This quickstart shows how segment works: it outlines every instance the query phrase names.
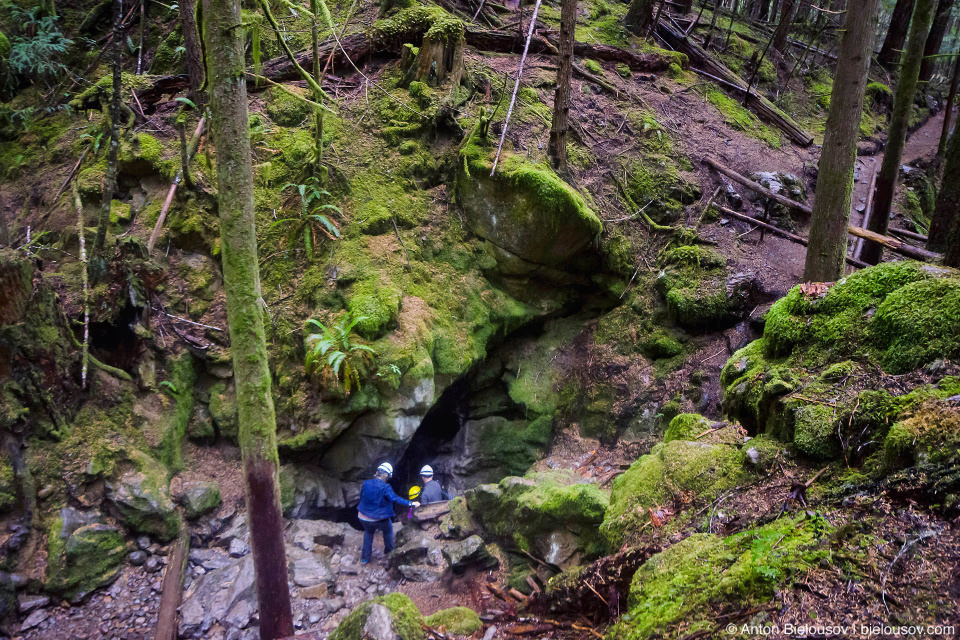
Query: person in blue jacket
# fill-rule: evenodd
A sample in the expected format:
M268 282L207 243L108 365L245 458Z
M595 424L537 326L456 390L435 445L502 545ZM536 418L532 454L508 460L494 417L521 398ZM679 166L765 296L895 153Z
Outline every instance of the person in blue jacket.
M402 498L395 493L387 482L392 476L394 470L390 463L384 462L378 468L374 478L366 481L362 486L358 511L358 517L364 532L361 560L364 564L369 563L372 553L373 538L377 531L382 531L384 542L384 554L390 553L394 547L394 540L392 518L395 514L393 507L394 503L406 506L420 507L420 503Z

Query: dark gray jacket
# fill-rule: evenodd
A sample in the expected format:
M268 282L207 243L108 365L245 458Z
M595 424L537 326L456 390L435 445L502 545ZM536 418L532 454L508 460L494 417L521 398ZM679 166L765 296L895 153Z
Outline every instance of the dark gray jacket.
M431 480L423 486L419 499L421 503L425 505L450 499L451 497L448 493L443 490L439 482L435 480Z

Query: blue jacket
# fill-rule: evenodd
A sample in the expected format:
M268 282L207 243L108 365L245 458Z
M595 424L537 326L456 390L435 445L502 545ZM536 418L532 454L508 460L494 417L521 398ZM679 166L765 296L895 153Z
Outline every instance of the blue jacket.
M397 495L387 483L377 477L364 482L362 487L358 511L367 517L378 520L391 518L395 515L393 504L397 503L407 506L414 506L412 502Z

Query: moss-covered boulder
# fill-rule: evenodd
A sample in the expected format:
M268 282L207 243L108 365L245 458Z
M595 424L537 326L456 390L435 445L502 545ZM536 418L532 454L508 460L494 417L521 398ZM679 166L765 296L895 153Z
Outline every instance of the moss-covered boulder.
M304 100L296 98L293 94L300 95L301 91L298 87L289 86L284 88L272 87L265 92L266 102L266 112L273 122L284 127L297 127L303 124L313 113L313 107Z
M508 540L520 548L538 554L549 562L562 566L576 564L586 555L596 554L601 548L597 527L603 520L608 503L608 495L594 484L585 482L575 474L564 472L543 472L521 477L508 477L495 484L482 485L467 493L467 505L471 513L486 530L503 540Z
M802 576L831 553L822 540L833 530L824 518L787 518L725 538L709 534L694 534L652 557L637 570L631 583L627 613L606 633L607 640L643 640L651 637L674 638L685 634L712 630L716 623L711 605L729 603L744 609L767 602L779 588ZM680 621L684 623L683 632L677 632Z
M195 519L218 508L222 501L219 485L215 480L210 482L193 482L185 483L182 493L179 497L179 502L184 508L184 516L190 520Z
M656 445L649 454L640 458L623 474L614 480L610 500L601 528L610 549L618 549L629 540L632 533L649 520L648 509L667 504L682 494L702 500L710 500L741 482L747 476L743 466L744 454L737 447L682 440L674 440Z
M661 270L655 286L664 297L671 316L678 324L688 329L701 330L724 325L740 318L747 309L757 290L756 280L745 274L729 274L723 257L711 249L697 245L673 248L661 255Z
M796 287L774 304L767 315L763 337L735 353L721 372L724 411L753 433L766 433L794 446L799 452L814 460L830 460L845 454L851 463L875 452L897 420L910 418L926 399L945 399L955 387L947 373L957 373L948 362L960 358L960 271L914 262L893 262L860 271L830 286ZM905 374L927 367L932 377L907 381L889 390L870 389L882 384L887 374ZM935 387L924 384L940 372L941 379Z
M61 516L54 520L48 530L47 563L47 577L45 589L69 599L78 598L99 587L110 583L119 575L126 552L123 536L118 528L97 522L97 518L78 518L71 515L72 510L65 509Z
M423 640L425 633L422 627L424 620L416 606L410 598L400 593L394 593L360 603L339 625L330 636L330 640Z
M208 407L210 417L220 437L236 441L238 437L238 411L235 387L231 381L217 381L210 389L210 395Z
M602 229L601 222L579 193L560 179L548 166L534 164L508 152L501 154L496 174L491 177L493 150L474 132L460 152L460 163L456 180L456 195L466 215L466 221L471 230L497 247L527 262L569 271L574 259L582 256L598 237Z
M429 627L461 636L469 636L480 630L483 626L478 614L474 610L467 607L458 606L438 611L426 618L426 623Z
M176 537L183 523L168 493L165 473L160 466L142 454L135 457L136 467L125 472L111 484L108 494L108 500L119 516L132 531L153 536L163 541L167 541Z

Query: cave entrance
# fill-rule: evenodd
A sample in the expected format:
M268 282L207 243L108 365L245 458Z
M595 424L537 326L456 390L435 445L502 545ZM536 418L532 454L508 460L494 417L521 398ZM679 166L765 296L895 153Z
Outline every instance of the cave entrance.
M121 309L110 322L90 322L90 343L91 353L99 360L109 365L128 372L132 371L137 361L140 349L140 339L131 327L136 323L142 310L128 303ZM82 332L78 339L83 340Z
M391 485L398 494L406 498L410 487L421 482L419 472L423 465L431 465L434 470L434 476L446 489L451 478L446 469L441 465L434 464L440 446L453 440L469 416L469 404L471 380L472 376L468 373L462 376L450 385L425 415L420 425L401 458L397 461Z

